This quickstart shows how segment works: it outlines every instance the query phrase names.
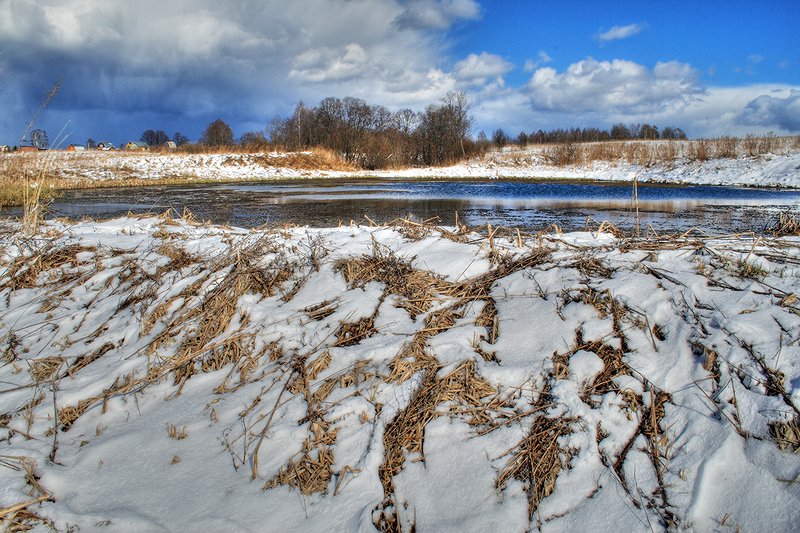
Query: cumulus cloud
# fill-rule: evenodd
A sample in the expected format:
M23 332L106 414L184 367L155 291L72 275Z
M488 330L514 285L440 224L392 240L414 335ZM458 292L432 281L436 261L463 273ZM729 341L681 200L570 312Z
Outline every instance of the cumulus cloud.
M294 65L288 75L289 79L304 82L319 82L338 81L356 78L363 75L368 69L368 59L365 50L358 43L351 43L339 49L323 48L307 50L299 54L295 59Z
M498 78L513 69L513 65L498 55L490 54L485 51L480 54L471 54L466 58L456 63L454 67L453 74L457 80L464 81L467 85L480 86L485 84L488 80Z
M549 67L537 69L526 86L533 107L541 110L579 112L593 111L601 113L622 112L631 113L656 112L667 108L684 106L694 97L704 91L699 83L699 73L689 65L675 61L660 62L651 70L642 65L627 60L597 61L591 57L570 65L562 74Z
M787 96L780 96L762 95L749 101L737 118L739 123L747 125L760 126L767 128L775 128L788 131L800 131L800 90L791 90Z
M625 39L641 32L643 27L639 24L634 23L624 26L615 26L608 30L597 35L597 39L602 42Z
M395 25L400 28L424 28L445 29L457 21L475 19L480 16L480 7L475 0L411 0L406 3L406 7L394 20Z

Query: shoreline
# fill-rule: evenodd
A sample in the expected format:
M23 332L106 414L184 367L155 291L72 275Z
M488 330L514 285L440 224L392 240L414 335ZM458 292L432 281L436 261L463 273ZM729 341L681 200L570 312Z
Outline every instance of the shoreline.
M698 161L680 157L665 161L655 161L639 164L624 160L593 160L582 164L555 166L547 162L547 146L523 149L496 151L452 166L368 171L349 168L342 162L331 160L330 155L311 152L285 153L234 153L200 154L105 152L89 153L45 152L34 154L4 154L0 159L0 174L17 175L26 174L31 179L54 189L159 185L254 182L277 182L315 180L389 180L524 181L541 182L630 184L635 180L642 185L667 186L711 185L800 189L800 150L788 147L776 153ZM657 142L640 141L642 147L657 148Z

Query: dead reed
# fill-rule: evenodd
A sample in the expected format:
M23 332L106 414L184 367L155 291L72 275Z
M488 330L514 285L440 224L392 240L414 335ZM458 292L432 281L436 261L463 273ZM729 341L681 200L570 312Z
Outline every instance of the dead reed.
M781 450L787 451L793 453L800 453L800 425L797 418L789 420L780 420L774 421L769 424L770 435Z
M545 411L549 402L549 387L546 385L532 411L540 413L532 419L528 434L504 455L511 456L501 469L496 482L498 489L503 489L509 480L513 478L523 481L528 498L528 518L532 520L539 503L554 491L557 478L562 469L569 467L570 453L559 444L559 439L569 434L571 420L564 417L547 417Z
M30 498L26 500L0 508L0 523L5 531L12 532L32 530L37 524L50 529L55 529L52 521L42 517L29 510L29 507L52 499L52 493L42 486L36 473L37 465L33 458L26 456L19 456L1 455L0 460L0 466L13 470L23 472L26 484L30 486Z
M394 497L393 477L401 471L407 454L423 457L423 444L425 429L428 423L438 416L444 415L448 412L439 410L446 406L461 406L471 410L480 411L484 406L483 399L495 393L495 389L476 375L474 361L470 360L465 362L443 378L436 378L438 368L432 367L425 370L419 387L411 399L407 407L397 414L384 430L384 460L379 469L379 475L384 491L385 499L376 510L378 516L376 526L383 531L391 531L397 527L396 504Z
M375 242L372 255L337 260L334 267L343 274L346 281L352 287L362 287L369 282L378 281L386 284L386 292L402 297L398 306L406 310L413 320L419 314L428 311L437 293L448 285L437 276L432 273L413 269L408 262L396 256L393 251Z
M71 245L61 246L49 243L28 255L21 255L15 259L9 268L8 278L0 288L8 288L14 290L37 287L40 273L61 270L55 278L49 281L53 284L64 283L69 275L62 270L68 265L78 267L78 254L82 252L95 252L96 248L79 245Z

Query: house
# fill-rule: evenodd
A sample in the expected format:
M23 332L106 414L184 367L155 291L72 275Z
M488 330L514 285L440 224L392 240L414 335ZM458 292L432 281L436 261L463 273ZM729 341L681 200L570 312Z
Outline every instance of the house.
M37 152L41 151L37 148L32 146L20 146L18 149L19 152Z
M98 143L97 142L96 149L99 150L108 151L112 151L116 149L113 143L111 143L106 141L102 141Z
M11 150L10 146L6 145L0 145L0 153L7 153L11 151Z
M70 152L86 151L86 147L82 145L71 144L67 147L67 151Z
M175 142L171 141L167 141L164 145L164 149L168 151L172 151L177 149L177 145Z
M149 149L149 147L146 143L131 141L125 145L125 150L132 151L145 151Z

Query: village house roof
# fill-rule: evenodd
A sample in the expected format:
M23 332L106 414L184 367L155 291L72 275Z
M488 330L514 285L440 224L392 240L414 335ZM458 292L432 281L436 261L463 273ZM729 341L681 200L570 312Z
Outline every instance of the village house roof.
M125 149L128 150L145 150L149 149L149 145L146 145L148 144L141 142L131 141L126 144Z

